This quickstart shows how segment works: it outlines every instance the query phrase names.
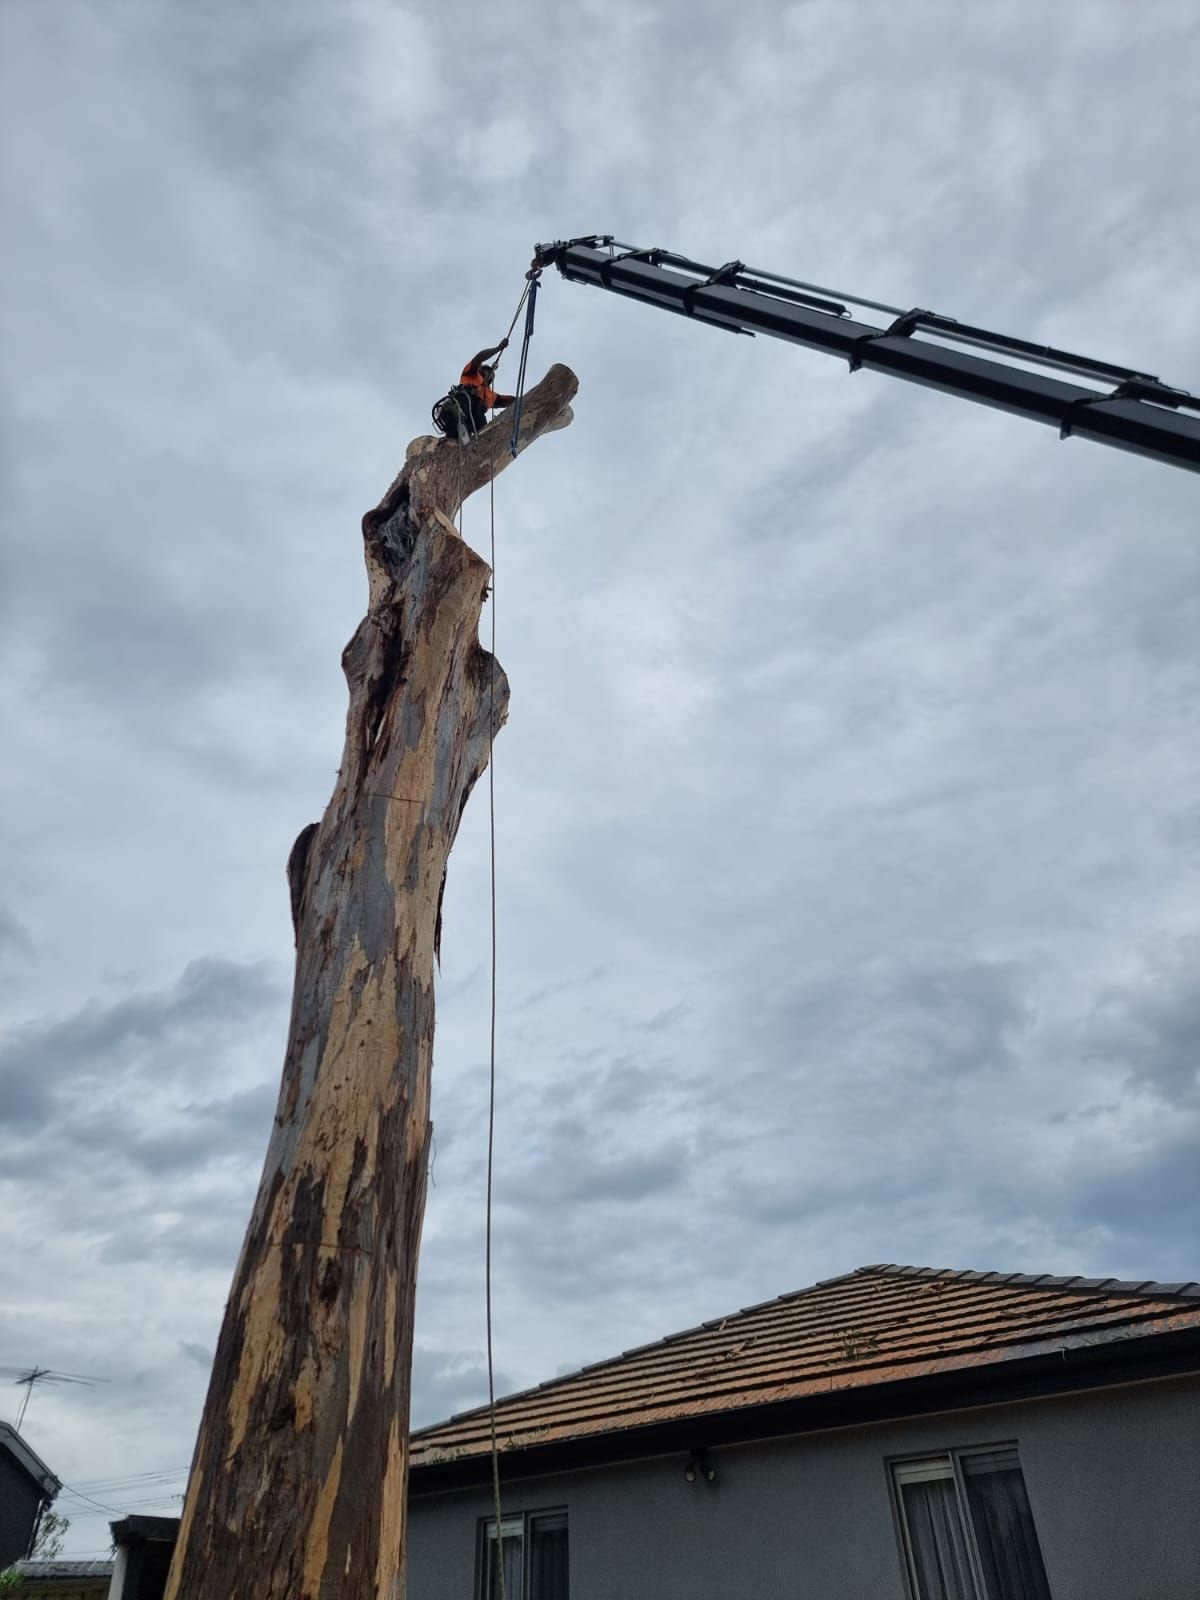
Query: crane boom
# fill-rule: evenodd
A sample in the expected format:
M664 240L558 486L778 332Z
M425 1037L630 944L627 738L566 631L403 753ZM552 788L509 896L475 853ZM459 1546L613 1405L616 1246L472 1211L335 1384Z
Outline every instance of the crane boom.
M867 367L1058 427L1061 438L1076 435L1200 472L1200 398L1165 385L1154 376L993 332L918 308L908 311L750 268L735 260L717 269L658 248L638 249L619 244L609 235L594 235L536 246L530 277L552 264L569 280L589 283L736 333L763 333L846 359L851 372ZM850 306L892 316L884 327L851 315ZM1067 381L1062 374L1088 380L1095 388Z

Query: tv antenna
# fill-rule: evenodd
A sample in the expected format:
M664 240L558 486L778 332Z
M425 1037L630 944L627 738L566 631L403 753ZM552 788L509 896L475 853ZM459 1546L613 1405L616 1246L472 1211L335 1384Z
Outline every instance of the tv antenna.
M30 1367L20 1367L0 1366L0 1377L12 1378L16 1385L25 1387L25 1391L16 1422L16 1431L20 1431L34 1387L39 1384L73 1384L87 1386L109 1381L106 1379L58 1372L38 1366Z

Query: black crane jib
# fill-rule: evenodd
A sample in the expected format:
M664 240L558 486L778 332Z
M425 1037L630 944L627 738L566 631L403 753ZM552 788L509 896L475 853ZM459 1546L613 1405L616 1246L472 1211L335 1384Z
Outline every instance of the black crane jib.
M736 333L763 333L847 359L850 371L870 368L1056 426L1062 438L1077 435L1200 472L1200 398L1166 385L1151 375L1004 335L920 309L906 310L745 266L736 259L717 269L658 248L633 249L604 234L536 246L530 277L552 264L568 279L589 283ZM849 306L884 313L893 319L883 327L851 317ZM1055 375L1064 373L1112 388L1084 387Z

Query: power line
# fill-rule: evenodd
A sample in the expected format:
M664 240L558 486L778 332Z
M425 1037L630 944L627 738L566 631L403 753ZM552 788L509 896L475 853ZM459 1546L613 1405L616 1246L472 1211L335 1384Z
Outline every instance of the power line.
M82 1481L78 1488L87 1493L101 1493L126 1487L133 1487L167 1481L187 1476L188 1468L182 1467L178 1469L165 1469L144 1473Z
M104 1512L119 1516L122 1512L117 1508L108 1506L88 1495L84 1494L63 1482L62 1491Z

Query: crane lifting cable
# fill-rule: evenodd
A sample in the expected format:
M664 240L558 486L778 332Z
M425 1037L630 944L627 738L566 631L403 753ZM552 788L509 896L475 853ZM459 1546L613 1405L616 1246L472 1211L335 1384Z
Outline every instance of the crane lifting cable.
M513 409L513 424L510 445L511 454L514 460L518 453L519 430L522 412L529 346L533 333L536 301L540 280L540 270L531 269L526 278L526 289L523 299L527 298L526 316Z

